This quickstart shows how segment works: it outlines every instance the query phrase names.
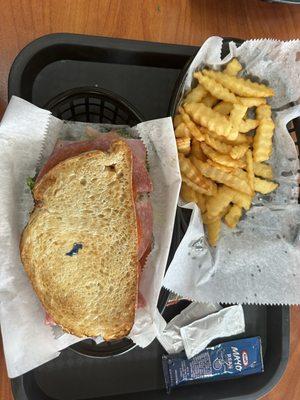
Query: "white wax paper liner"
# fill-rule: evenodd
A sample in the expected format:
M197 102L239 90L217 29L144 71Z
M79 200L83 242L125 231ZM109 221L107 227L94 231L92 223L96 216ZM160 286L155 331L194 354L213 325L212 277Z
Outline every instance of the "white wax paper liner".
M187 73L181 96L195 84L192 78L194 70L207 66L218 69L233 56L237 56L245 68L244 75L249 75L253 78L265 81L275 89L276 95L271 101L276 126L273 153L270 161L274 170L274 178L280 185L276 191L267 196L257 195L254 200L255 205L246 214L236 229L231 230L223 224L219 242L216 249L211 249L206 242L200 214L196 205L190 204L184 206L193 210L191 221L185 236L182 241L166 274L163 286L182 296L188 296L194 300L201 302L247 303L266 304L300 304L300 275L298 266L300 261L298 234L300 215L300 209L297 203L298 193L298 176L299 162L297 152L286 126L289 121L300 116L300 106L294 106L290 103L299 99L300 87L294 83L299 81L300 73L300 64L299 59L300 41L282 42L270 40L261 40L247 41L238 48L232 42L230 46L231 53L221 61L221 51L222 39L216 36L208 39L198 52Z
M62 122L51 116L48 111L42 110L19 98L13 96L0 126L0 167L1 171L0 200L2 221L0 225L0 258L1 262L0 277L0 313L3 341L9 377L14 378L58 356L62 349L80 340L72 335L62 334L57 326L53 328L44 324L44 311L37 298L23 269L19 256L19 242L21 233L28 219L33 203L30 190L26 188L26 178L35 174L35 168L41 161L41 157L49 156L62 127ZM132 339L141 346L146 346L156 337L157 331L164 329L165 323L156 308L158 298L172 236L173 225L177 204L180 185L180 175L177 158L177 153L171 119L166 118L139 124L136 128L147 148L150 173L155 191L151 194L154 214L154 248L149 257L141 278L140 290L146 301L146 307L137 311L136 319L131 335Z

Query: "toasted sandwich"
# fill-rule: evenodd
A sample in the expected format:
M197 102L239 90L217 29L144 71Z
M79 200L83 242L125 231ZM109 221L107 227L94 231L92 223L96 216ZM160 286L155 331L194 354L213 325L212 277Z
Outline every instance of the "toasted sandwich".
M146 151L142 142L134 139L124 140L114 133L100 135L96 139L78 142L58 142L51 156L38 175L33 191L35 207L23 232L20 245L21 259L35 291L47 313L56 324L66 331L79 337L94 337L101 336L106 340L119 339L125 337L130 331L134 322L137 303L139 277L142 265L151 248L152 238L152 210L149 194L153 188L146 167Z

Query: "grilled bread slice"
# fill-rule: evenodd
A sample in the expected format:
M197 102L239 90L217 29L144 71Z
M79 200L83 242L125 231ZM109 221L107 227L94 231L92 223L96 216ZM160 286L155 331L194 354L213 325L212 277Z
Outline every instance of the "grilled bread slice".
M96 150L70 158L56 165L35 185L33 193L36 204L21 238L20 249L22 262L36 292L46 311L50 314L54 321L66 331L80 337L93 337L101 335L107 340L122 338L129 333L134 322L138 285L138 241L137 224L132 183L132 156L130 148L121 140L113 143L109 153Z

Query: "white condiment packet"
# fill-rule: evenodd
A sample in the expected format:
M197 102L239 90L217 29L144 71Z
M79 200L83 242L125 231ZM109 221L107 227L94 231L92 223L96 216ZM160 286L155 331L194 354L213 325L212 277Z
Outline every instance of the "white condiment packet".
M62 332L58 326L52 327L44 323L45 313L23 269L19 254L19 244L21 232L28 221L29 214L33 207L33 200L29 189L26 185L26 178L35 175L35 168L41 164L41 157L47 158L51 153L62 128L62 121L52 116L49 111L41 109L17 97L12 97L0 126L0 214L1 218L0 231L0 313L1 329L9 378L14 378L58 356L61 350L82 339ZM159 314L156 307L172 238L173 225L176 211L181 180L178 163L176 146L171 117L137 124L136 131L146 145L147 151L149 171L154 187L151 197L153 209L153 223L154 247L144 267L140 282L140 291L145 301L145 306L137 310L134 326L130 334L133 341L143 347L147 346L165 326L165 322ZM97 342L102 340L98 337Z
M180 328L180 332L183 342L184 349L188 358L192 358L206 348L209 343L215 339L228 337L242 333L245 331L245 322L243 309L241 305L235 305L223 309L216 313L211 314L188 325Z
M286 127L287 123L300 115L300 105L293 105L300 97L300 86L294 84L300 80L300 41L252 40L244 42L239 48L232 42L230 46L230 53L225 59L221 60L222 37L211 37L203 45L190 65L183 87L182 95L196 83L193 79L193 71L207 66L218 70L233 57L238 57L244 68L243 75L253 77L268 83L275 91L275 96L270 99L276 126L274 137L273 153L270 162L273 167L275 181L279 183L278 189L266 196L257 194L253 202L253 206L243 217L235 229L230 229L223 224L218 244L215 250L209 247L205 237L198 207L194 204L184 205L193 210L189 226L185 236L180 244L164 279L164 287L180 295L201 302L264 304L300 304L300 275L299 271L300 257L299 235L300 219L300 207L297 203L298 195L298 176L299 162L296 147Z
M179 314L170 321L165 327L157 336L157 338L166 351L170 354L175 354L181 352L184 348L183 340L180 332L182 327L183 327L201 319L212 313L219 311L222 307L218 304L214 304L198 303L194 302L188 306Z

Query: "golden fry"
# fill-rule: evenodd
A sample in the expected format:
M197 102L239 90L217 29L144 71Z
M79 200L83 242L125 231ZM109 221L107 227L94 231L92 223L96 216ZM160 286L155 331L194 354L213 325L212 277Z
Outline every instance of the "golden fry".
M211 180L206 178L202 174L193 164L190 159L186 158L185 158L183 154L179 153L178 155L179 159L180 171L181 169L182 174L186 176L187 178L198 186L202 189L200 192L208 195L212 195L216 192L217 188L215 183Z
M225 154L221 154L216 151L205 143L203 142L202 141L201 146L201 147L205 155L212 160L220 164L224 165L228 167L238 168L242 168L245 166L245 162L241 160L236 160L232 159L229 155Z
M254 188L256 192L259 192L263 194L267 194L275 190L278 186L278 184L274 182L269 181L255 177L254 180Z
M236 205L233 205L225 216L224 220L228 227L233 228L235 228L240 219L242 215L242 208Z
M189 103L184 106L185 110L197 124L199 124L218 134L226 137L230 134L232 127L231 122L225 117L214 111L210 108L201 103Z
M232 125L232 129L229 135L228 136L229 139L234 140L237 138L240 128L241 123L245 114L246 114L247 108L247 107L240 104L233 104L233 107L230 113L230 121Z
M266 104L266 98L259 98L242 97L238 97L240 103L245 106L249 108L253 107L257 107L263 104Z
M197 198L196 202L198 206L201 211L201 213L204 213L206 210L206 197L205 195L200 193L196 193L197 197Z
M259 192L263 194L267 194L275 190L278 186L278 184L274 182L261 179L257 177L254 177L254 190L255 192ZM235 170L234 175L245 182L247 182L248 177L247 172L240 169L236 169L238 170Z
M175 132L175 137L177 138L190 137L190 133L188 129L184 123L182 122L176 127Z
M254 174L257 176L267 179L272 180L273 178L272 166L267 164L254 162Z
M208 198L206 203L207 211L207 216L210 218L218 216L220 216L232 201L232 195L225 190L224 191L224 186L219 186L218 189L217 194Z
M178 114L174 117L173 121L173 125L175 129L176 128L183 122L182 117L180 114Z
M219 219L220 219L220 215L212 216L207 213L207 212L203 212L205 213L202 213L202 220L203 224L210 224L214 222Z
M249 210L251 206L252 198L252 196L246 194L239 191L233 189L229 187L224 185L223 187L223 191L228 194L231 198L232 199L231 202L246 210Z
M248 143L244 143L239 145L233 146L229 154L234 159L241 159L246 153L249 147L249 145Z
M207 133L212 137L215 139L217 139L222 142L233 146L242 144L246 143L251 144L252 142L252 137L248 136L244 135L246 134L239 133L236 139L234 140L230 140L221 135L219 135L214 132L201 127L201 129L206 129L206 133Z
M213 187L209 190L206 189L196 184L191 180L183 174L182 173L181 179L182 177L182 182L186 183L189 186L197 193L202 194L204 194L208 196L212 196L216 193L217 187L215 186L211 186ZM213 182L212 182L213 184L215 183Z
M257 106L256 112L256 116L259 121L266 119L271 119L272 114L271 107L268 105L262 105L258 107Z
M245 119L247 120L242 120L239 127L239 131L242 133L246 133L254 129L256 129L259 124L259 122L258 120L250 119Z
M191 141L190 137L185 137L181 138L177 138L176 141L177 149L179 153L181 153L185 154L185 155L190 153L191 147Z
M221 228L221 218L220 218L215 221L206 225L208 238L208 241L211 246L215 247L217 243L220 234Z
M247 181L240 178L232 173L227 173L200 160L195 158L196 157L191 157L191 160L198 170L206 177L211 179L216 182L221 183L230 187L236 190L240 191L249 195L252 195L252 192Z
M201 148L201 145L199 141L195 139L192 139L191 150L191 154L199 159L203 161L206 161L207 158L203 152Z
M207 91L199 84L193 89L189 92L185 98L185 103L201 102L203 98L207 95Z
M228 154L231 152L232 148L232 146L222 142L220 140L216 139L209 134L205 134L205 142L211 147L217 151L222 154Z
M204 141L204 135L200 129L197 126L191 119L188 114L184 111L182 107L180 107L179 110L182 117L183 121L189 130L193 137L199 141Z
M246 166L248 177L249 186L254 194L254 174L253 159L251 150L248 150L246 153Z
M202 100L202 103L208 107L210 107L210 108L214 106L218 101L218 99L212 95L208 93Z
M214 106L213 110L225 116L229 115L233 107L233 104L223 101L221 101L221 102Z
M257 107L256 112L257 118L259 122L259 125L257 129L254 137L253 148L253 156L255 162L260 162L268 160L270 158L272 150L272 139L274 132L275 126L272 120L271 115L271 110L270 106L266 105L261 106Z
M191 202L192 202L196 203L198 199L197 198L197 193L189 186L184 182L182 182L180 194L181 199L188 203Z
M242 66L236 58L233 58L227 65L224 70L224 73L231 76L235 76L242 70Z
M238 101L237 97L226 88L219 83L217 82L213 79L207 76L205 76L200 72L196 72L195 71L194 76L205 89L213 96L218 99L228 102L234 103L238 103Z
M263 84L258 84L260 83L253 82L249 79L245 79L234 76L230 76L224 73L224 72L208 70L202 70L203 74L210 77L214 79L235 94L242 97L268 97L274 95L274 91L270 88Z
M210 159L207 159L206 161L208 164L217 168L228 173L234 172L237 169L235 168L226 166L218 163Z

